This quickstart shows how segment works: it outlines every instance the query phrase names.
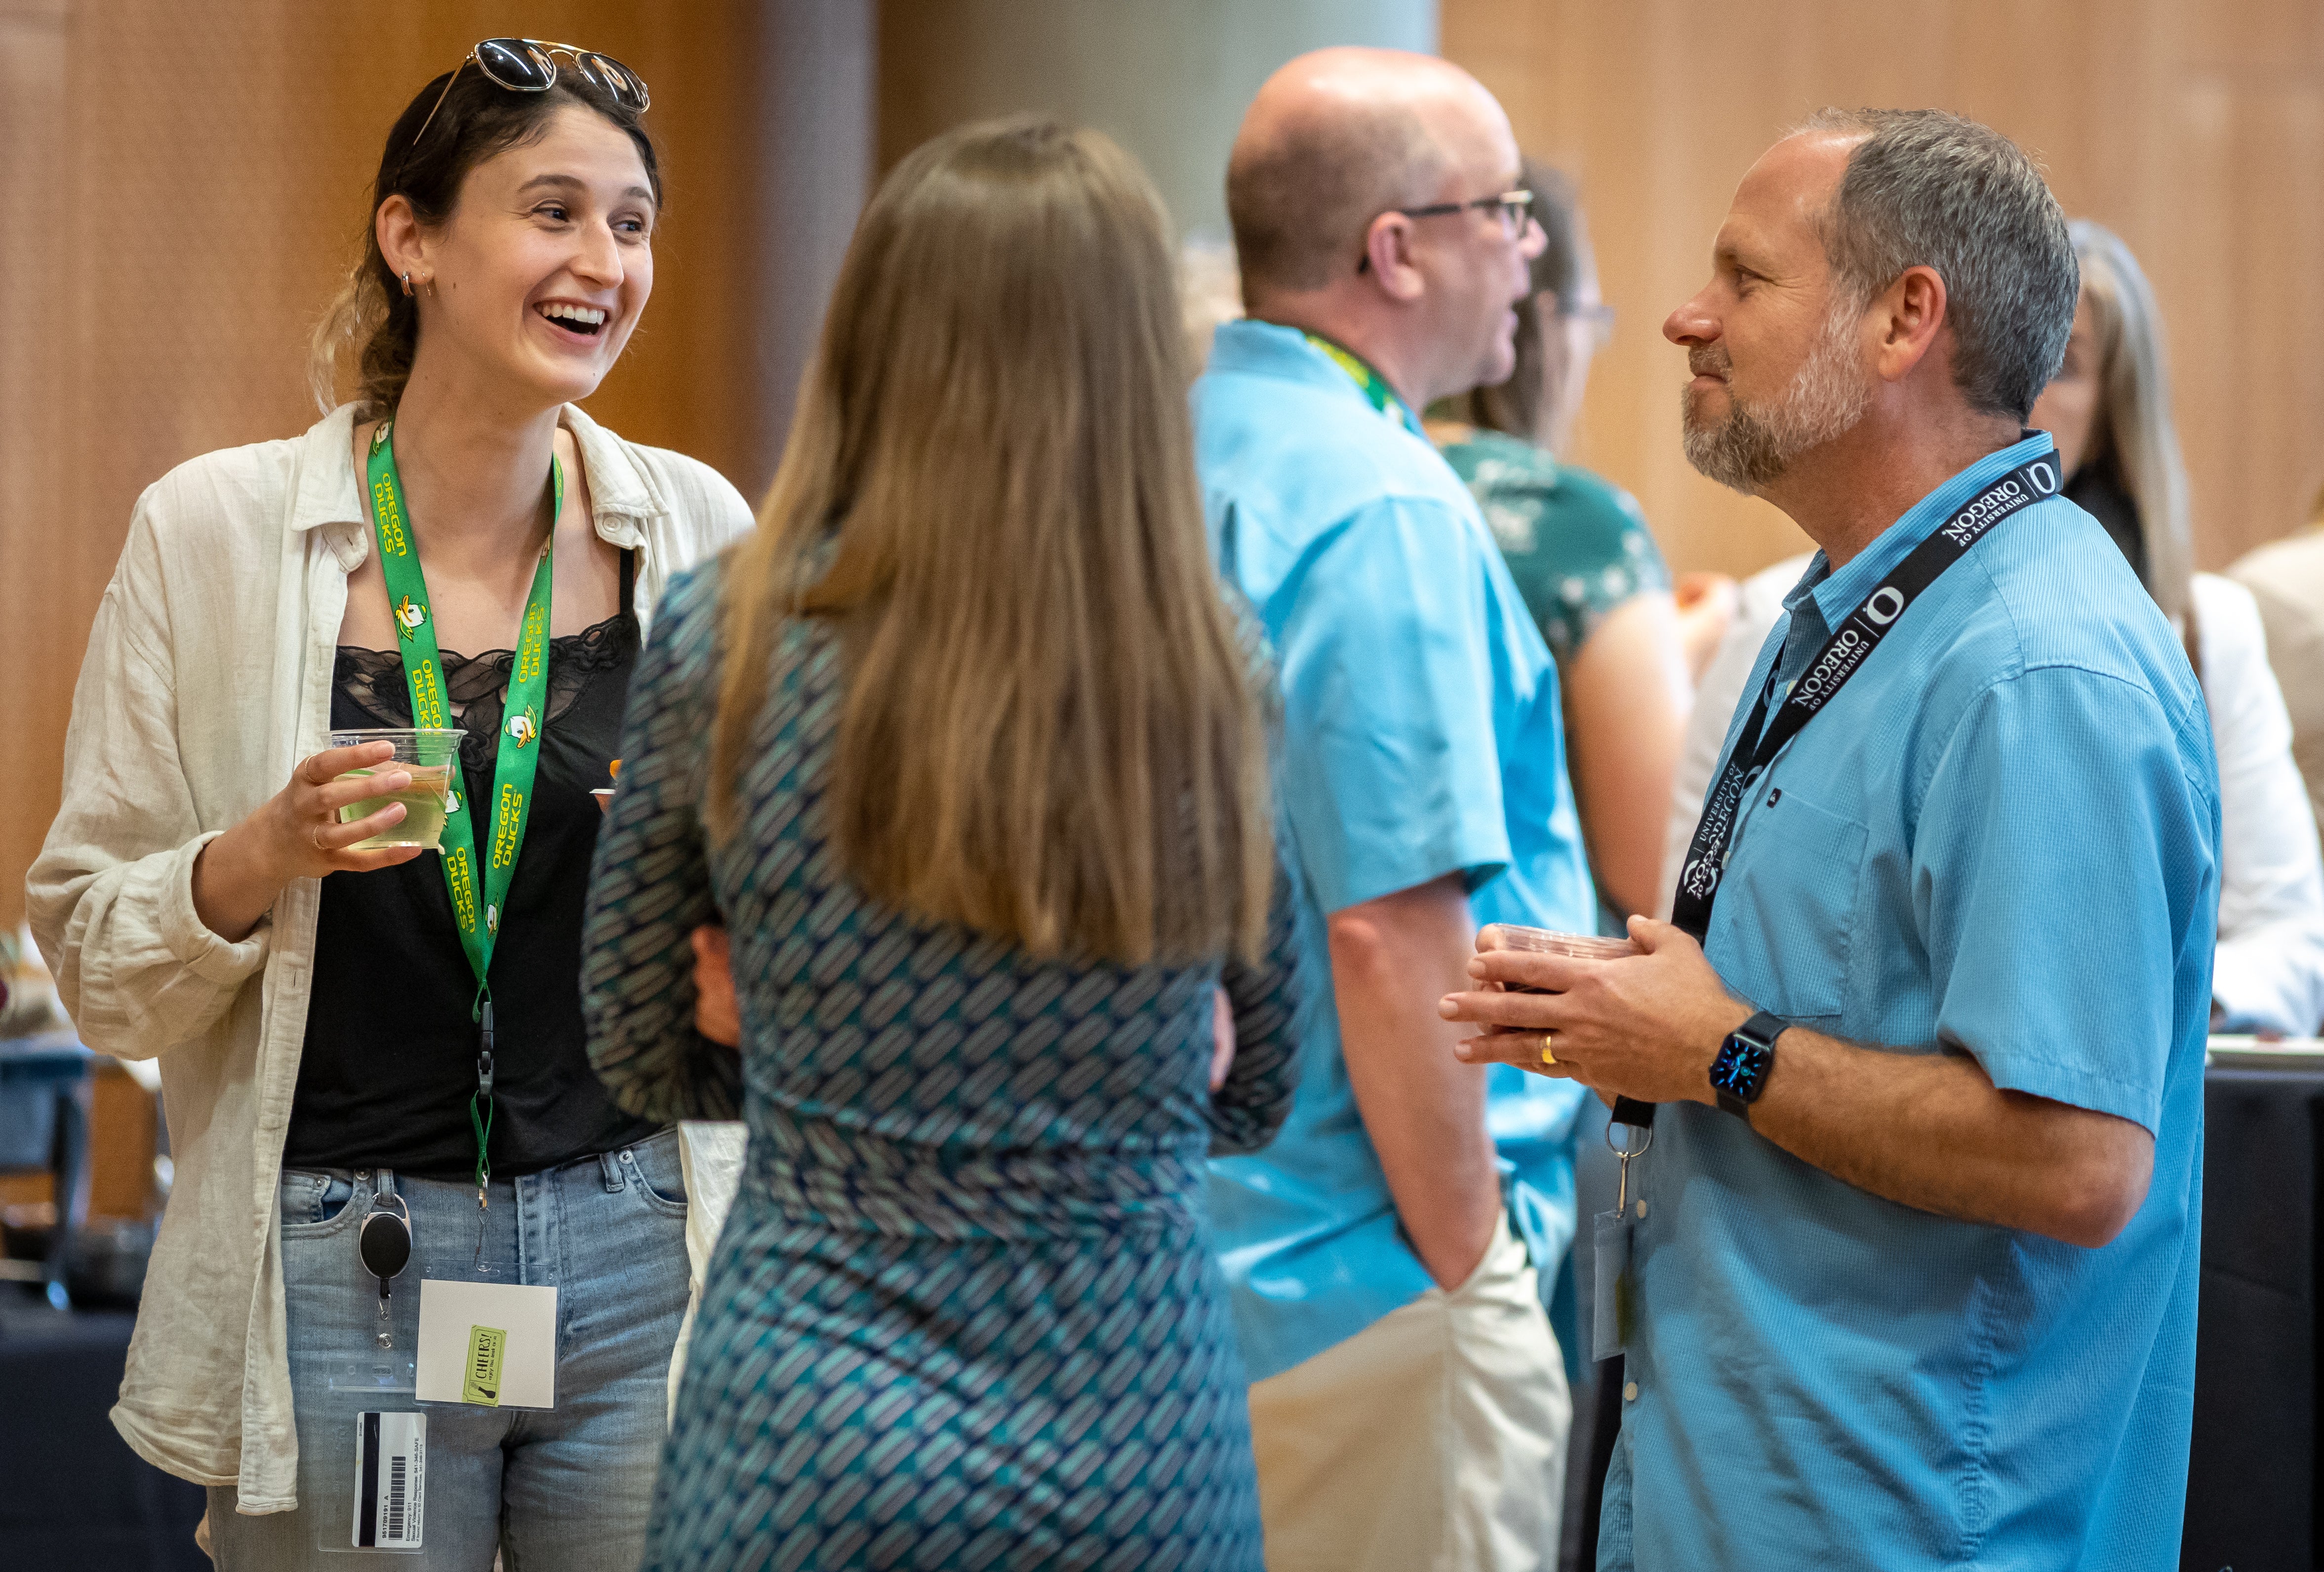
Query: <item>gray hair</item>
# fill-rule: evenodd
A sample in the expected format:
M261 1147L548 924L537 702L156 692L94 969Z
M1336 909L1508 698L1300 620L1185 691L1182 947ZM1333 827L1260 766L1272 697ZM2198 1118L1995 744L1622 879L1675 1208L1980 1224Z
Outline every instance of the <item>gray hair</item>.
M2032 158L2006 138L1981 124L1941 110L1821 110L1798 129L1860 136L1822 225L1827 257L1838 280L1867 305L1912 266L1928 265L1943 280L1955 345L1954 380L1972 409L2023 420L2061 364L2076 307L2080 275L2064 215Z
M2190 602L2193 557L2189 482L2174 424L2161 314L2150 285L2129 247L2109 229L2080 219L2070 225L2091 317L2098 391L2093 429L2082 464L2110 464L2136 508L2145 552L2145 574L2150 593L2167 615L2179 619Z

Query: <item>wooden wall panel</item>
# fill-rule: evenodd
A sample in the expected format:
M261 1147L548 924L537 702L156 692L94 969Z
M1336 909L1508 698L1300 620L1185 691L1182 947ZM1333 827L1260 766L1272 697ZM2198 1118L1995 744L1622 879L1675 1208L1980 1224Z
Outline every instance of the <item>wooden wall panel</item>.
M368 188L387 128L410 96L484 36L512 31L605 49L649 79L668 189L652 306L591 411L625 436L700 455L753 494L771 473L792 385L871 162L871 0L693 0L676 7L609 0L434 0L387 9L281 0L0 0L0 763L13 789L0 818L0 923L21 915L23 875L53 813L69 694L92 616L141 489L182 460L218 446L298 434L317 418L304 380L306 336L358 253Z
M1747 572L1804 546L1804 538L1773 509L1714 488L1686 467L1675 433L1683 359L1660 336L1661 320L1707 275L1709 245L1740 175L1785 126L1823 104L1950 107L1996 125L2040 156L2068 213L2097 219L2123 234L2152 274L2166 317L2179 416L2193 483L2200 563L2213 568L2297 526L2324 474L2324 298L2312 284L2324 261L2324 8L2309 0L1909 0L1878 8L1847 0L1653 0L1619 7L1576 0L1442 0L1443 50L1500 96L1525 146L1574 173L1589 209L1617 331L1594 375L1579 439L1581 459L1637 492L1675 565Z
M965 121L1025 111L1043 111L1103 130L1142 161L1183 234L1224 239L1227 229L1223 188L1226 160L1244 108L1265 78L1290 57L1326 44L1350 43L1425 51L1435 48L1434 0L1178 0L1143 5L1074 0L881 0L878 158L883 172L925 140Z
M48 588L52 579L93 582L68 524L61 451L67 426L56 391L63 378L66 352L56 313L25 305L60 301L66 289L64 74L67 0L0 0L0 211L18 218L0 225L0 778L8 782L0 808L0 924L13 927L22 914L22 879L52 813L56 789L52 759L63 736L57 678L69 685L71 666L59 661L57 649L69 648L75 662L85 639L94 593L75 593L80 613L60 610ZM37 314L49 321L44 330L25 320Z

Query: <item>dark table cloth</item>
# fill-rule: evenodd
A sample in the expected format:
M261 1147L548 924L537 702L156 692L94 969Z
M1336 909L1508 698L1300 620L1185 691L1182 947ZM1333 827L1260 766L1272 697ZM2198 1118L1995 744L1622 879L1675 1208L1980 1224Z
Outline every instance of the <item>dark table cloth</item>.
M106 1418L121 1383L133 1318L124 1314L60 1313L17 1301L0 1310L0 1568L66 1572L209 1572L210 1561L196 1546L193 1536L206 1501L200 1486L169 1476L134 1455Z
M2184 1572L2317 1568L2314 1518L2317 1495L2319 1135L2324 1125L2324 1074L2219 1067L2207 1073L2202 1257L2193 1440L2181 1562Z

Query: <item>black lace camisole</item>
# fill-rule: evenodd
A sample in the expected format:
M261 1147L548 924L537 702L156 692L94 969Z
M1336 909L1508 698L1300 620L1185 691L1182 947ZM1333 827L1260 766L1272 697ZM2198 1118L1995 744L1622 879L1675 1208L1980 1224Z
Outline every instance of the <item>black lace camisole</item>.
M312 994L283 1163L297 1168L389 1168L415 1176L464 1181L473 1178L475 1145L467 1103L475 1085L475 979L459 943L438 855L426 852L410 862L368 873L336 873L322 880ZM495 1114L490 1149L495 1175L527 1174L632 1143L657 1128L620 1110L587 1062L579 992L580 929L600 812L589 792L610 783L640 634L632 604L632 554L622 554L621 611L580 633L552 639L535 795L492 962L496 1034ZM488 804L512 650L443 656L447 693L466 736L460 751L468 800ZM333 729L410 726L410 707L398 651L338 648L330 717Z

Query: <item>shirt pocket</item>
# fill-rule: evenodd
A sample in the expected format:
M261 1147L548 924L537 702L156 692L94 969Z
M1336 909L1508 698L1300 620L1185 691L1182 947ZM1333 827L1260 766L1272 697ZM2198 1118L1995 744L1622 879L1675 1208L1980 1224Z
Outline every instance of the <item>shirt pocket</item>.
M1791 1021L1836 1021L1844 1012L1846 985L1868 832L1865 825L1824 807L1790 787L1777 787L1748 815L1716 900L1711 948L1742 961L1738 974L1754 981L1749 1003Z

